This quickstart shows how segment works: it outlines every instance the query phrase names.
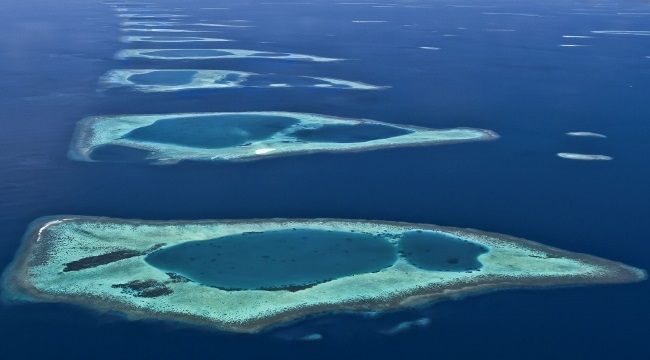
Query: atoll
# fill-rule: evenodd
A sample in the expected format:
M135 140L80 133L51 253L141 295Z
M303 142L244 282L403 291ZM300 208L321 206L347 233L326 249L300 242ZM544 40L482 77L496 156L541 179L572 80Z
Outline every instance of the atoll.
M86 118L78 123L69 151L69 158L81 161L140 161L162 164L172 164L184 160L207 161L246 161L271 157L320 152L347 152L406 146L433 145L472 141L492 140L498 138L497 134L488 130L467 128L434 129L362 119L348 119L316 114L281 112L240 112L236 113L205 113L145 115L103 116Z
M172 320L232 332L258 332L269 327L314 314L342 311L385 311L421 305L436 301L501 289L637 282L648 277L643 270L593 256L566 251L510 236L474 230L394 222L328 219L282 219L219 221L146 221L77 216L44 217L32 223L14 260L2 276L3 298L9 301L59 302L75 304L102 311L122 312L132 319ZM400 246L407 236L415 236L420 244L435 248L434 254L446 253L442 256L429 258L425 267L421 266L422 255ZM428 318L402 324L386 331L394 333L411 326L427 326Z
M116 69L108 72L99 80L104 88L129 87L135 90L145 92L165 92L198 89L216 89L246 87L269 88L281 88L302 87L351 90L381 90L389 87L373 85L365 83L340 79L304 76L283 76L275 74L260 74L248 72L225 70L175 69Z

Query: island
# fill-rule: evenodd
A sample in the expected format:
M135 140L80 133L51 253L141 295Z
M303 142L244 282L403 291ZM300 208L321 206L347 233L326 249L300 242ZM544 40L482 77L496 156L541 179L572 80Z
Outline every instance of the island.
M379 86L353 81L331 78L303 76L284 76L276 74L260 74L248 72L225 70L177 69L116 69L108 72L100 78L100 84L106 89L120 87L127 87L137 91L146 92L166 92L197 89L215 89L248 87L265 88L284 88L299 87L356 90L380 90L388 88L388 86Z
M346 311L388 311L424 305L436 301L509 288L539 288L576 285L625 283L646 280L646 271L617 262L589 255L570 252L515 237L476 230L397 222L330 219L266 219L244 220L154 221L78 216L55 216L38 219L31 224L13 261L2 276L3 298L8 301L60 302L74 304L105 312L120 312L132 319L171 320L231 332L253 333L310 315ZM425 326L422 320L388 330L393 334L408 326Z
M349 119L316 114L283 112L224 112L220 113L202 113L146 115L100 116L83 119L77 125L68 154L70 159L81 161L140 162L155 164L174 164L184 160L203 161L248 161L272 157L321 152L343 152L362 151L395 147L433 145L497 139L498 135L490 130L466 128L434 129L408 125L400 125L365 119Z
M569 136L582 137L587 137L602 138L606 138L608 137L604 135L599 133L583 131L578 131L574 132L568 132L565 134Z
M134 58L159 59L166 60L191 59L195 60L206 59L232 59L255 58L286 60L308 61L317 62L328 62L341 61L344 59L331 58L309 55L289 53L281 53L264 51L237 49L125 49L117 52L115 58L119 60Z

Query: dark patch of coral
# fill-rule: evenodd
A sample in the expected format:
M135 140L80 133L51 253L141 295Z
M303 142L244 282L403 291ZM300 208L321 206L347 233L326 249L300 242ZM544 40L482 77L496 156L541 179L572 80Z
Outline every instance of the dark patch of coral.
M142 256L159 249L166 244L163 243L155 245L146 251L140 251L125 249L119 250L99 255L87 257L77 260L65 264L64 272L77 271L95 267L138 256Z
M141 297L150 298L164 296L173 293L173 290L163 283L157 281L152 279L147 280L134 280L127 283L121 284L114 284L110 286L113 288L121 288L123 293L127 293L136 297Z
M167 272L169 273L165 273L169 276L171 284L172 283L186 283L191 281L191 280L185 277L178 274L171 272Z
M146 254L140 251L130 250L119 250L95 256L91 256L70 262L65 265L64 272L75 271L91 268L129 258L138 256Z

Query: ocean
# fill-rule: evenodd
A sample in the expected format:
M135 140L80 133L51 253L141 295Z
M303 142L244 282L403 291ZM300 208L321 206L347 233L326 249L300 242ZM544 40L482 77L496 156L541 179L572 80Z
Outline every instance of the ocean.
M354 2L315 0L309 2L180 0L125 1L71 0L56 1L4 0L0 3L0 202L0 270L12 260L28 223L41 216L64 214L150 219L348 218L434 224L498 232L650 269L647 227L650 201L650 122L650 4L645 1L581 1L433 0ZM648 358L650 281L632 284L529 290L507 290L437 303L426 307L382 314L325 314L254 335L229 334L156 321L127 321L119 314L101 314L65 304L0 304L0 356L4 359L65 358L147 358L210 357L323 359L340 358L515 358L519 359ZM495 130L499 140L349 153L300 155L237 163L188 162L169 166L107 162L85 163L68 160L66 154L77 121L92 115L155 114L217 111L294 111L438 128L467 127ZM111 69L216 69L344 79L391 87L380 91L313 88L249 88L194 90L164 93L140 93L126 89L101 89L97 79ZM213 44L120 43L120 37L137 33L123 32L115 7L145 8L152 6L188 15L177 23L249 24L253 27L172 26L206 32L181 35L228 38L237 42ZM123 48L234 48L350 59L323 63L263 59L161 60L136 58L116 61L114 54ZM582 161L559 158L557 152L609 155L612 161ZM428 323L387 335L398 323L428 318ZM566 136L575 130L602 133L608 138ZM320 341L298 340L311 332L324 335Z

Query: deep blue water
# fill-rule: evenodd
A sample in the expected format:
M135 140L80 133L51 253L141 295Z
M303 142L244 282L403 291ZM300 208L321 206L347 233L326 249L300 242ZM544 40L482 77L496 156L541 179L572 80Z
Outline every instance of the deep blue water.
M269 59L170 60L113 60L113 54L128 45L119 43L119 20L108 5L88 0L41 1L3 0L0 4L0 111L0 267L11 261L28 222L42 215L71 214L153 219L328 217L406 221L474 228L513 235L650 269L647 223L649 208L650 63L649 36L593 34L599 30L649 31L650 15L650 5L641 1L545 1L467 0L459 4L482 7L452 7L453 1L408 1L399 6L334 5L333 1L315 0L312 4L292 5L264 1L154 0L161 8L182 7L193 23L248 19L253 28L217 28L182 25L174 28L221 31L218 36L237 40L237 48L353 59L334 63L293 62ZM0 307L0 355L3 359L56 358L167 358L216 356L246 358L269 356L301 359L362 358L390 359L397 358L647 358L648 353L650 282L624 285L541 290L511 290L440 303L426 308L372 317L342 315L313 318L275 332L253 336L223 334L152 321L126 322L117 315L100 315L68 305L30 304ZM189 163L171 166L113 163L76 163L65 158L76 120L93 115L256 110L299 111L442 128L462 126L490 129L502 135L498 141L341 154L316 154L245 163ZM326 89L233 89L152 94L96 91L98 77L113 68L211 68L299 76L323 76L393 86L383 91L353 91ZM556 152L601 153L615 157L611 162L580 162L557 158ZM379 331L423 316L431 319L430 325L388 337ZM564 136L567 131L592 131L606 134L608 139L586 139ZM315 342L283 341L319 331L325 339ZM385 23L359 23L355 20L381 20ZM201 7L224 7L230 10L205 10ZM595 36L591 38L567 38L563 35ZM561 44L583 44L587 47L565 47ZM165 48L166 44L150 44L150 48Z

